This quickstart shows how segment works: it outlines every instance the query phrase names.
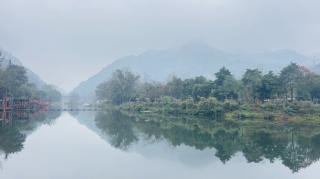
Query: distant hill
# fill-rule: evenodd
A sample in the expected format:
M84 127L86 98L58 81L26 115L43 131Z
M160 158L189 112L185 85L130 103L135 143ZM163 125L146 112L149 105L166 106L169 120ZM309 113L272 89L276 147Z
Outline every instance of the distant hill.
M18 59L8 52L2 49L0 49L0 64L2 68L4 68L9 65L10 61L11 61L12 64L23 66L23 65ZM26 68L27 74L27 76L30 82L34 83L37 87L41 88L46 84L40 77L30 70Z
M86 81L82 82L79 86L74 89L72 93L76 93L83 97L93 97L97 85L108 79L115 70L126 68L140 75L145 80L163 81L168 79L170 76L175 75L179 77L188 78L200 75L213 79L215 74L220 68L224 66L231 70L234 75L239 78L244 73L247 68L258 68L266 72L267 71L272 70L277 72L282 68L292 62L307 66L308 67L312 66L312 59L308 57L291 50L281 50L269 52L255 53L248 54L242 53L230 53L213 48L203 44L190 44L180 48L176 48L163 50L155 50L146 52L136 56L128 56L117 60Z
M311 71L319 75L320 75L320 63L317 64L311 67ZM317 59L318 59L318 58L317 57Z

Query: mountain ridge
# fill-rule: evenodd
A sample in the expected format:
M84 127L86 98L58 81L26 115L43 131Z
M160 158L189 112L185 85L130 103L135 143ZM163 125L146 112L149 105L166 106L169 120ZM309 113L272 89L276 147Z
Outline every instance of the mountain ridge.
M0 48L0 66L3 68L7 66L11 63L16 65L23 66L22 62L17 58L10 53L5 50ZM47 83L41 79L38 75L29 69L25 67L26 71L26 74L30 82L31 82L36 85L40 89L46 85L47 85Z
M265 72L271 70L278 72L285 66L292 62L309 67L313 67L313 60L306 56L295 51L289 50L281 50L261 52L251 53L231 53L211 47L207 45L199 44L189 44L179 48L175 48L160 50L150 50L140 54L141 55L132 55L120 58L105 67L95 75L91 77L87 80L80 83L72 92L84 97L93 97L96 86L110 77L113 71L117 69L128 69L135 73L139 74L143 80L150 81L166 81L170 76L175 75L179 77L188 78L201 75L213 79L214 77L214 73L224 66L227 68L238 78L244 73L247 68L258 68Z

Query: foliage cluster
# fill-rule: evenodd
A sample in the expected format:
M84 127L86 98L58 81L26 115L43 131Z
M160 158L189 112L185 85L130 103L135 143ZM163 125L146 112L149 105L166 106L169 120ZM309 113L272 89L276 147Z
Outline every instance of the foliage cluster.
M52 102L56 102L61 100L61 96L60 92L56 90L53 86L47 85L42 88L43 89L38 89L35 85L29 82L28 79L26 75L26 71L24 67L16 65L9 65L8 67L4 69L0 69L0 97L7 96L11 96L17 98L34 98L45 99Z
M240 80L236 79L229 70L224 67L219 70L215 75L215 80L210 80L202 76L196 77L192 79L183 79L173 76L167 83L145 82L140 82L138 76L128 71L118 70L113 74L112 78L98 87L96 92L98 99L103 101L109 100L114 104L119 105L129 103L122 108L140 111L163 111L167 113L180 114L187 114L209 116L222 116L227 113L231 116L239 119L258 118L273 119L280 116L287 115L315 113L320 113L318 103L320 99L320 76L310 72L307 68L292 63L276 74L271 71L265 74L257 69L248 69Z

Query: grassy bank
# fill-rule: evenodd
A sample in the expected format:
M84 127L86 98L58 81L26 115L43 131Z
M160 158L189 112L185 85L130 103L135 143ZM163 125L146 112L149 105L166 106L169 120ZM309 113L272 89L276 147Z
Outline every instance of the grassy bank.
M147 116L163 116L167 117L172 116L174 117L181 116L186 118L199 119L232 121L237 123L248 124L271 122L273 123L286 124L290 123L293 124L320 125L320 105L309 102L300 101L283 103L283 102L253 103L242 103L232 100L226 100L223 102L219 101L214 98L202 98L198 101L193 101L192 99L178 100L168 97L163 97L160 101L154 102L135 102L125 103L120 105L105 105L109 107L113 106L113 108L132 113Z

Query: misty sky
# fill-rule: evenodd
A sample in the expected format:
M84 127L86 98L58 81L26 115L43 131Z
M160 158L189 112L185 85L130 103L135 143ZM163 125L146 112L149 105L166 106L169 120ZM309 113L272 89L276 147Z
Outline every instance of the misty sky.
M179 46L194 41L207 43L212 46L229 51L256 51L280 49L291 49L310 55L319 54L320 36L320 0L314 0L0 0L0 46L16 56L29 68L38 74L46 81L59 86L68 91L84 80L97 72L116 58L132 54L137 54L149 49L161 49Z

